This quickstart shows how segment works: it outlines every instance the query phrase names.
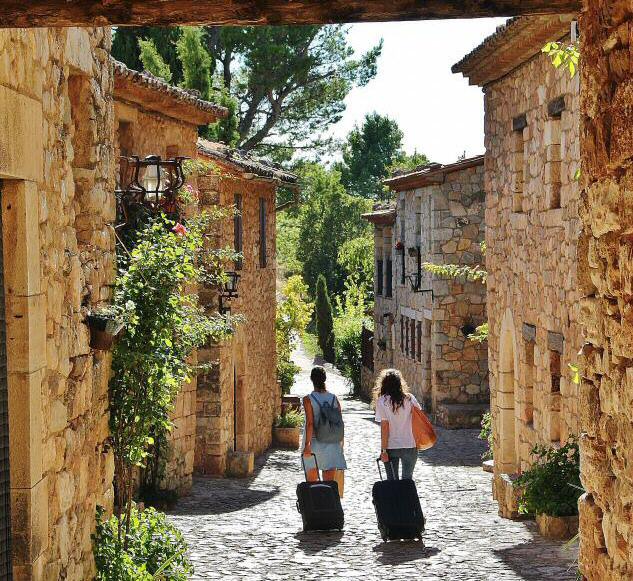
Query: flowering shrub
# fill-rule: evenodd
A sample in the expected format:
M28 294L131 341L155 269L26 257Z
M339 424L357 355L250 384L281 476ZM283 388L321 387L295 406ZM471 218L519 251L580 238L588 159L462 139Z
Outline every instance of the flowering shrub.
M115 483L118 532L123 549L127 549L131 515L134 468L144 466L150 448L158 437L170 432L172 425L169 416L182 383L189 380L197 371L188 358L195 349L211 341L219 341L229 336L238 320L233 317L206 313L199 304L197 295L188 293L187 286L192 283L220 284L223 279L222 261L225 251L210 251L205 249L203 236L212 221L223 217L223 212L206 214L188 222L186 226L172 222L164 217L155 218L148 226L134 235L134 248L120 248L119 261L120 271L117 279L114 300L115 308L126 312L126 332L114 349L110 387L110 415L111 441L115 457Z

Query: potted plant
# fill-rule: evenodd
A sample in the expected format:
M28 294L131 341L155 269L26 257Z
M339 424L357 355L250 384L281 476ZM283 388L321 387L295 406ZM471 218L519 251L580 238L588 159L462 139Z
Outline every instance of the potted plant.
M580 459L578 443L572 438L559 448L540 446L535 446L532 452L535 458L534 463L516 480L515 485L523 487L519 502L519 513L524 514L535 514L540 534L549 538L566 539L572 538L578 530L578 500L583 491L580 479Z
M97 350L109 350L122 331L125 325L123 318L119 312L112 307L104 307L91 312L87 316L86 321L90 330L90 347Z
M404 249L404 245L402 241L397 241L395 245L395 249L399 251L405 250Z
M300 447L300 434L303 423L303 416L299 410L288 409L277 418L273 428L273 439L276 445L283 448L296 449Z

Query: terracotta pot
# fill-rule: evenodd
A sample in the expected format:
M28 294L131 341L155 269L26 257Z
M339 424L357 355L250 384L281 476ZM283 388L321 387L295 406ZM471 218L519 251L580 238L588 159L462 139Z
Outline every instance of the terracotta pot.
M543 514L536 514L536 520L540 534L547 538L562 540L567 540L572 538L578 532L579 522L579 516L570 516L560 517Z
M279 447L291 449L298 449L300 445L301 433L300 427L288 428L273 427L273 439L275 444Z
M116 340L121 334L123 330L123 325L118 322L88 315L86 322L90 330L90 348L97 350L110 350Z

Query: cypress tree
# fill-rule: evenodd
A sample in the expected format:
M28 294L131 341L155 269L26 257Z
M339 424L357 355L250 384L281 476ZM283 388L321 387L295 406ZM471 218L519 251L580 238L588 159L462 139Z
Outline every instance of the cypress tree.
M322 351L324 359L333 364L335 359L334 346L333 317L331 304L325 277L321 273L317 280L316 291L317 289L315 310L316 316L316 323L318 339L318 344Z

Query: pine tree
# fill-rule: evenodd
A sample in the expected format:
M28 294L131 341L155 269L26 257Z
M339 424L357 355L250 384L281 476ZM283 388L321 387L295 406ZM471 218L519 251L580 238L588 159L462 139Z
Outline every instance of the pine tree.
M203 28L187 26L182 28L182 34L176 44L178 57L182 65L183 75L182 87L198 91L205 100L211 96L212 88L212 80L211 75L214 68L214 60L205 47L203 40Z
M140 56L144 69L156 77L160 78L169 83L171 83L172 75L170 68L161 56L152 40L147 40L139 39Z
M322 351L324 359L333 364L335 359L334 346L333 317L331 303L325 278L322 274L318 276L317 284L316 307L315 309L318 344Z

